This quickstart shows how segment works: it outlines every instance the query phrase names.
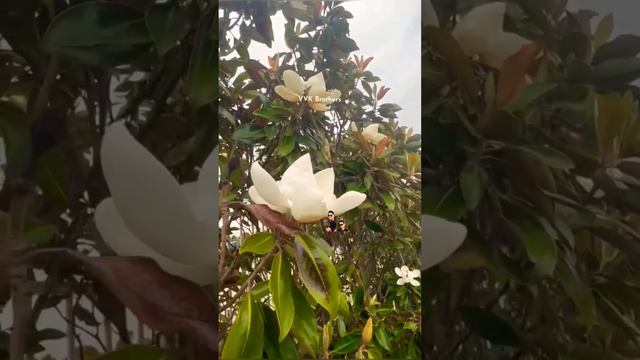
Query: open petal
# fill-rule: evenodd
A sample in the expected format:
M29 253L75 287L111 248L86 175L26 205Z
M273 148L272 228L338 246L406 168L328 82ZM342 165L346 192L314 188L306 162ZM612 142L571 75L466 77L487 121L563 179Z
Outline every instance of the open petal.
M465 226L461 224L452 222L436 217L428 215L423 215L421 224L422 228L422 269L427 269L440 263L452 254L463 242L467 234L467 230Z
M318 221L326 217L328 209L323 201L323 194L316 188L309 188L305 189L305 182L301 182L297 184L299 190L295 196L291 197L291 214L296 220L302 223L309 223Z
M415 286L417 286L415 287L420 286L420 282L414 279L410 279L409 281L411 285Z
M409 272L409 277L414 278L420 277L421 273L419 269L415 269Z
M255 187L255 189L259 195L267 204L271 204L279 208L288 208L289 206L286 196L281 192L277 183L266 170L264 170L257 162L252 164L250 171L251 177Z
M251 186L248 191L249 196L253 202L257 204L266 205L272 209L273 210L282 213L287 213L289 212L289 208L275 206L275 205L270 204L260 196L255 187L256 186Z
M336 216L340 215L358 206L363 203L366 199L366 194L354 191L349 191L338 198L327 203L328 209L334 211Z
M394 270L396 274L400 277L404 277L406 275L402 272L401 268L395 267L395 269Z
M333 168L328 168L318 172L314 175L317 183L320 190L323 194L326 199L331 198L334 194L334 188L335 176Z
M295 72L292 70L286 70L283 74L283 81L285 85L289 90L298 95L303 95L305 86L303 79Z
M214 283L216 278L216 265L193 266L177 262L170 259L155 251L143 242L138 239L127 227L118 213L112 198L109 198L102 201L96 209L95 216L95 223L103 239L115 253L121 256L138 256L151 258L155 260L163 270L174 275L188 279L202 285L206 285Z
M295 93L288 88L282 85L277 85L274 90L279 96L288 101L293 102L299 102L301 99L301 95Z
M178 262L188 264L212 264L215 260L215 246L198 241L200 237L200 225L190 202L176 180L158 160L133 138L122 122L109 126L104 137L101 150L101 161L104 175L117 209L127 227L135 236L157 252Z
M319 73L309 78L307 82L307 86L309 87L308 91L308 95L313 96L322 96L326 91L326 87L324 77L322 72Z
M407 281L403 278L401 278L397 280L397 285L404 285L406 282Z
M298 184L302 181L306 182L308 187L318 188L313 172L313 167L311 161L310 154L307 153L294 161L283 174L280 183L280 188L286 196L287 195L291 200L291 197L297 194Z

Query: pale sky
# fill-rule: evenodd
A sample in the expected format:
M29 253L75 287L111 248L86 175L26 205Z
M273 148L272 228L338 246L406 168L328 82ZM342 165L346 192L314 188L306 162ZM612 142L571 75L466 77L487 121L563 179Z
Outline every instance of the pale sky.
M341 5L355 16L349 20L351 37L361 49L351 54L366 57L373 56L374 60L369 65L367 69L380 78L378 88L384 85L391 89L382 102L396 103L404 109L397 113L400 125L413 128L415 133L420 133L421 124L420 67L420 54L421 38L420 25L421 21L420 0L399 0L394 2L393 6L389 6L389 0L351 0ZM279 11L272 20L275 41L270 48L263 44L254 41L249 48L251 57L266 65L268 57L277 52L289 51L284 42L284 25L286 21Z

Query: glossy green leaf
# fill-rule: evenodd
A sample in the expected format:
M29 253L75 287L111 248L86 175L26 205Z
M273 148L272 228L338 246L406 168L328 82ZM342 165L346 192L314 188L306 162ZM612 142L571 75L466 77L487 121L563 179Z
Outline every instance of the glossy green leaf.
M332 354L340 355L353 354L359 347L361 343L361 333L351 333L346 336L342 337L336 341L331 350Z
M312 297L323 307L329 312L331 318L335 318L339 306L340 282L334 265L316 237L305 233L295 235L295 256L298 269L299 275Z
M87 2L69 7L58 15L51 23L43 37L42 44L46 51L63 54L90 65L99 66L113 66L129 61L136 56L148 50L151 44L151 40L144 20L139 13L130 7L118 2Z
M507 321L488 311L480 308L470 307L464 307L461 311L463 319L473 332L485 339L495 344L513 346L518 346L521 342L520 337L516 331Z
M188 17L186 11L176 3L172 2L154 4L147 12L145 18L146 24L150 35L156 46L158 53L162 55L179 43L187 32L188 28Z
M302 292L298 287L293 286L292 291L292 295L294 303L295 313L293 324L291 331L294 336L302 346L305 352L315 358L320 346L320 334L317 327L315 315L313 309Z
M277 318L275 312L268 307L263 305L262 309L263 311L265 322L265 332L264 349L268 358L276 360L281 359L299 359L299 356L296 345L291 336L287 336L281 341L279 340L277 335L279 331Z
M167 360L170 358L162 350L150 345L130 345L118 350L100 356L97 360Z
M485 170L476 162L468 162L463 169L460 175L460 187L467 209L472 210L478 206L483 197L487 187L488 181L488 176Z
M295 140L295 136L291 135L286 135L281 138L279 143L278 146L277 154L280 156L286 156L292 152L295 147L296 142Z
M253 300L250 292L248 292L240 306L235 320L231 326L223 347L221 358L224 360L249 359L261 359L263 351L264 331L264 319L259 305L255 304Z
M277 316L279 328L279 341L283 341L290 331L293 322L295 311L292 295L292 283L290 266L287 259L280 253L273 259L271 275L269 286L272 296L273 302Z
M234 140L243 143L248 144L252 144L260 139L264 138L265 134L263 128L259 126L252 124L244 124L236 129L232 136Z
M195 107L201 107L211 102L216 98L218 91L218 53L217 42L213 40L209 34L203 32L199 38L192 52L186 80L186 85L187 95Z
M520 149L538 158L550 167L562 170L569 170L574 168L575 166L572 160L568 156L561 152L548 146L524 146L519 148Z
M269 282L267 281L263 281L254 285L251 289L252 296L256 301L260 301L261 300L268 295L269 295L270 290L269 289Z
M247 252L262 255L266 254L272 250L274 246L274 239L271 233L262 232L251 235L245 239L240 248L240 254L247 253Z
M375 328L374 332L375 338L377 343L384 349L388 351L391 351L391 347L387 333L387 332L382 324L380 324Z

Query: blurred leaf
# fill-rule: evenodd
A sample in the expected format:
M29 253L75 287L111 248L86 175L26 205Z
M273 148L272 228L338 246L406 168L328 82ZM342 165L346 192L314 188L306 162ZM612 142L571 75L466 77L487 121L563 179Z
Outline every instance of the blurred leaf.
M595 300L592 291L583 281L579 276L574 267L569 264L563 257L559 257L558 260L555 274L556 278L568 295L573 301L577 308L580 314L579 319L581 321L586 325L592 325L597 322L597 318Z
M603 86L609 85L614 86L626 85L640 78L640 58L618 58L604 61L593 68L593 77L595 84Z
M274 245L274 239L271 233L262 232L251 235L245 239L240 248L240 254L247 253L247 252L262 255L269 253L273 249Z
M596 50L608 41L612 34L614 29L614 17L612 13L609 13L601 19L597 26L596 30L593 36L593 46Z
M488 311L483 309L472 307L462 307L462 317L471 330L479 336L497 345L504 345L516 347L521 344L520 337L516 331L508 322Z
M188 97L195 107L201 107L213 101L218 96L218 81L216 81L218 74L218 64L217 43L207 32L202 32L196 43L191 56L188 71L186 77L186 91Z
M49 242L54 236L57 232L57 228L52 225L48 225L27 225L24 230L24 240L28 242L29 244L37 246L45 244Z
M558 250L555 241L551 238L540 224L531 221L526 223L520 223L519 225L524 243L529 259L534 263L541 274L548 276L552 276L555 270Z
M299 230L295 222L293 222L285 218L282 214L270 209L270 208L265 205L249 204L245 206L248 211L267 227L290 237L299 232Z
M378 344L384 349L388 351L391 351L391 346L389 342L389 338L383 324L379 324L375 329L374 334L375 334L375 338Z
M390 210L394 210L395 206L395 201L391 193L384 193L383 196L384 202L386 207Z
M278 149L277 151L278 155L284 157L291 153L295 147L296 142L295 141L295 136L291 135L288 135L281 137L280 141L278 145Z
M72 171L67 155L62 147L58 146L51 149L44 154L36 163L36 177L38 185L41 189L46 200L58 205L68 205Z
M369 229L372 231L379 233L383 233L384 231L382 227L378 224L377 223L370 220L366 220L365 218L364 222L368 229Z
M7 163L6 162L5 177L12 178L22 174L29 162L31 154L31 142L30 127L25 113L20 108L9 102L0 101L0 132L4 145L4 151Z
M595 65L599 64L607 60L625 58L632 58L636 56L640 53L640 36L631 34L624 34L617 37L613 40L604 44L599 47L594 55L592 63Z
M287 260L283 260L283 256L281 252L273 259L271 275L269 285L275 310L277 315L279 330L279 341L282 342L289 332L293 324L295 309L292 297L292 283L290 266Z
M323 307L329 312L331 318L334 318L337 313L341 286L336 270L328 255L318 242L315 237L305 233L300 233L295 236L295 244L296 250L295 255L299 276L313 298Z
M550 167L562 170L569 170L574 168L575 166L572 160L566 155L559 151L552 148L548 146L524 146L519 148L524 151L537 157Z
M550 91L556 88L557 84L545 83L535 83L529 85L524 88L522 92L505 106L504 109L505 110L512 113L522 110L526 108Z
M357 333L351 333L346 336L342 337L336 341L331 352L332 354L341 355L352 354L359 348L361 341L361 334Z
M460 188L468 210L474 210L480 203L486 190L488 181L488 176L485 170L476 162L468 162L463 169L460 175Z
M496 102L496 106L502 107L508 104L521 95L527 84L527 75L529 71L535 64L538 55L543 49L541 45L537 43L531 43L525 45L514 55L506 59L503 63L497 85Z
M188 28L188 17L186 11L175 3L170 2L154 4L148 11L145 16L146 25L160 55L164 55L167 51L177 45L182 39L187 32Z
M296 345L291 336L285 337L283 341L279 341L277 335L279 331L276 315L268 306L263 305L262 309L265 321L265 330L264 349L269 359L277 360L290 359L298 360L299 358L298 351Z
M133 58L148 50L151 44L151 40L144 20L138 12L121 3L113 2L99 2L95 1L71 6L61 13L52 21L43 37L42 43L45 50L54 53L60 53L90 65L99 66L113 66L128 62Z
M168 355L163 351L154 346L146 345L130 345L115 351L113 351L98 357L97 360L164 360L168 359Z
M253 300L249 291L245 296L238 310L237 316L230 328L222 351L221 358L230 360L237 359L258 359L262 358L264 335L264 319L260 308Z
M238 127L233 134L232 138L237 141L246 144L252 144L261 139L265 136L263 128L257 125L253 124L245 124Z

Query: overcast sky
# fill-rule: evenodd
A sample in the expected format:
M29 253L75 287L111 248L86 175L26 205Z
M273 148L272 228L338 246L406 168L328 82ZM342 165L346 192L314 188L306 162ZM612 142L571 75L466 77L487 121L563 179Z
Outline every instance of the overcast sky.
M351 54L375 57L367 69L380 78L378 88L383 85L391 89L382 101L396 103L404 109L397 113L400 125L412 127L415 133L420 133L420 85L420 47L421 43L420 22L420 0L396 0L391 7L388 0L352 0L341 4L355 16L349 20L351 37L361 49ZM277 52L285 52L289 51L284 42L284 25L286 21L280 11L272 20L275 41L270 49L262 43L252 42L249 50L251 57L266 65L268 57Z

